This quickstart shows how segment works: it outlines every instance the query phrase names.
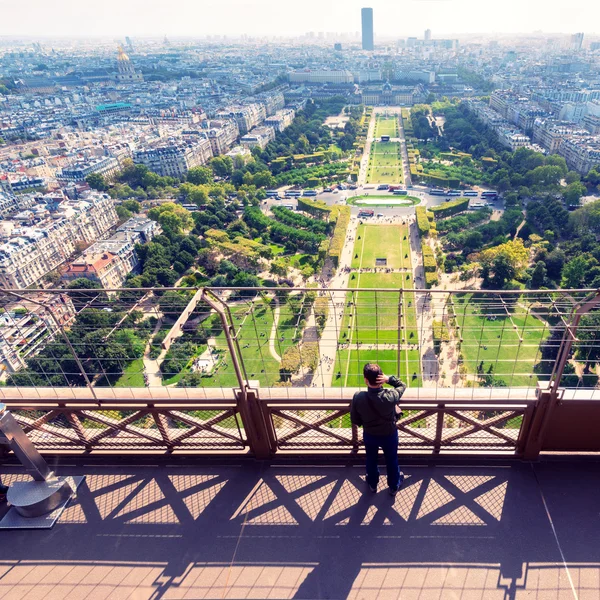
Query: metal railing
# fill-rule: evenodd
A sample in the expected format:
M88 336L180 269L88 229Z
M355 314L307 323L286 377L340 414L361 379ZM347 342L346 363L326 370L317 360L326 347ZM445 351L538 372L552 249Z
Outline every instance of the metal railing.
M348 413L351 396L362 383L362 365L377 361L386 373L399 375L407 384L403 418L398 422L401 449L410 452L505 452L528 456L543 449L545 433L552 430L552 414L561 404L565 389L593 403L597 397L600 324L596 290L495 291L403 289L405 273L390 272L398 286L390 289L244 288L77 290L0 290L0 354L3 370L0 396L42 451L129 452L251 452L260 457L279 452L358 452L362 434L351 426Z

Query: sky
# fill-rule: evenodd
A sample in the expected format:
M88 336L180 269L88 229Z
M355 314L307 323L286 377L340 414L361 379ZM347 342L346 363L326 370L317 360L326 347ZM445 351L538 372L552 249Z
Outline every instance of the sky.
M422 36L424 29L430 28L435 38L450 34L481 33L529 33L535 31L557 33L590 32L593 27L600 31L600 0L373 0L203 0L0 0L0 36L161 36L184 36L203 37L207 35L295 35L309 32L354 32L360 30L360 7L367 6L373 7L375 34L384 37Z

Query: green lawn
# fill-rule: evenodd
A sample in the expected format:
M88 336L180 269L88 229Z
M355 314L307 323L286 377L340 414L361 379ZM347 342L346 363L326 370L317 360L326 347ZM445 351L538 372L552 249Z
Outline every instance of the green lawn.
M348 293L346 310L343 318L340 342L345 342L369 344L379 344L418 343L418 336L414 298L412 293L403 293L401 306L400 292L388 292L363 291L354 293ZM383 288L393 290L412 287L412 275L408 272L403 273L351 273L349 284L349 288Z
M142 359L136 359L129 364L123 371L123 373L114 384L114 387L145 387L144 375L144 365Z
M385 374L398 376L410 387L419 387L423 384L419 375L421 370L418 350L403 350L399 353L395 350L371 350L367 348L361 348L350 350L343 350L339 352L334 366L335 372L332 382L333 387L364 387L364 380L362 374L362 370L365 363L373 362L380 365Z
M402 163L400 143L396 142L372 142L367 171L367 183L400 183L403 181L402 170Z
M379 138L384 135L388 135L391 137L398 137L399 133L398 124L398 120L396 116L384 117L386 116L377 116L376 119L375 129L374 133L375 137Z
M543 322L517 305L509 318L501 305L494 305L486 310L478 307L476 300L472 300L472 293L455 298L455 310L462 340L461 349L464 358L464 362L469 374L475 375L483 361L482 369L485 374L491 367L494 376L503 380L508 387L528 387L537 385L537 378L533 371L534 365L540 360L539 347L550 332Z
M410 269L410 255L408 235L408 227L403 225L374 225L362 224L358 228L353 253L351 268L356 269L361 268L374 268L376 258L387 258L387 267L394 269ZM361 280L361 287L370 287L364 285ZM382 287L377 284L371 287Z
M257 301L254 305L252 302L236 305L231 308L234 325L238 334L239 343L248 378L258 380L264 386L272 386L279 378L279 364L271 355L269 351L269 338L273 321L273 314L270 307L266 307L262 301ZM210 318L217 324L214 330L215 347L222 352L223 358L214 376L203 379L203 387L239 387L228 348L225 334L221 329L215 314Z

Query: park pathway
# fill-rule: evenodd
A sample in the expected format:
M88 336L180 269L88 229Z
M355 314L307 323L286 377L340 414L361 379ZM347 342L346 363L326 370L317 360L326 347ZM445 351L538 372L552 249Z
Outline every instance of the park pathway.
M280 305L279 301L277 297L275 297L274 300L276 306L273 312L273 323L270 335L269 342L269 350L272 357L279 363L281 362L281 357L278 353L275 346L275 342L277 337L277 329L279 321L280 315Z
M151 346L151 342L162 326L162 318L159 318L146 346L143 357L144 370L146 377L146 385L149 387L162 387L162 374L160 370L160 364L158 359L150 359ZM164 355L164 351L162 351L160 355Z
M313 377L312 387L331 387L337 353L337 349L346 298L346 292L331 291L326 293L329 300L329 314L319 343L320 357L320 362ZM358 226L358 219L352 218L348 227L344 247L336 273L328 283L329 288L347 288L350 274L348 270L352 261L352 254Z

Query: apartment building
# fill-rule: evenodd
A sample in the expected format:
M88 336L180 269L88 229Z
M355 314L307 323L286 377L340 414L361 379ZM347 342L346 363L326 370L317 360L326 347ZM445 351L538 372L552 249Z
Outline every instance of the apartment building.
M291 125L295 117L295 111L292 109L286 109L278 111L273 115L264 120L264 125L272 127L276 132L282 132L290 125Z
M39 282L43 276L68 260L76 251L80 244L89 244L101 237L119 221L114 206L114 202L108 195L91 192L81 201L64 201L54 210L50 211L50 216L45 217L34 225L27 227L13 227L10 239L0 246L0 286L13 289L22 289Z
M282 90L275 90L256 95L256 100L264 106L266 116L268 117L274 114L279 110L283 109L285 105L284 95Z
M7 193L0 191L0 217L4 218L5 217L19 210L19 203L17 197L12 194Z
M105 289L121 288L128 274L137 270L139 265L139 261L134 245L147 243L162 232L160 225L156 222L144 217L133 217L120 226L115 234L108 239L95 242L79 257L70 263L68 270L61 277L68 282L78 278L85 278L98 283Z
M587 132L573 124L551 119L537 119L534 124L533 129L533 141L539 144L551 154L557 153L562 141L569 136L576 136L587 135Z
M198 139L185 141L181 139L175 140L167 144L138 150L133 153L133 159L135 163L145 165L150 170L162 176L167 176L179 178L185 175L189 169L206 164L213 155L210 141L204 137Z
M222 155L228 152L235 143L239 135L239 129L236 121L232 120L217 120L210 121L209 128L207 132L208 139L210 143L212 152L214 156Z
M348 70L303 70L291 72L288 76L290 83L307 83L316 84L333 83L337 84L344 83L346 84L354 82L354 76L352 72Z
M241 137L240 141L241 145L251 149L255 147L265 148L269 142L275 140L275 129L270 126L262 126L253 128L248 134Z
M4 380L7 374L15 372L25 367L27 359L36 354L50 342L60 335L60 327L68 327L74 319L76 314L70 297L65 294L56 295L42 292L23 301L11 301L2 305L3 311L0 315L0 380Z
M237 106L229 106L217 111L217 118L224 119L231 119L236 122L240 135L244 135L249 132L252 128L261 124L266 118L266 114L265 105L258 103L249 103L249 104Z
M87 176L93 173L97 173L104 176L105 179L110 180L114 177L119 169L119 162L116 157L106 156L96 159L79 161L68 167L63 168L58 178L61 181L66 183L71 182L84 182Z
M600 164L600 138L595 136L574 136L569 138L564 139L558 150L558 154L564 157L570 169L574 170L581 174L587 174L591 168Z

